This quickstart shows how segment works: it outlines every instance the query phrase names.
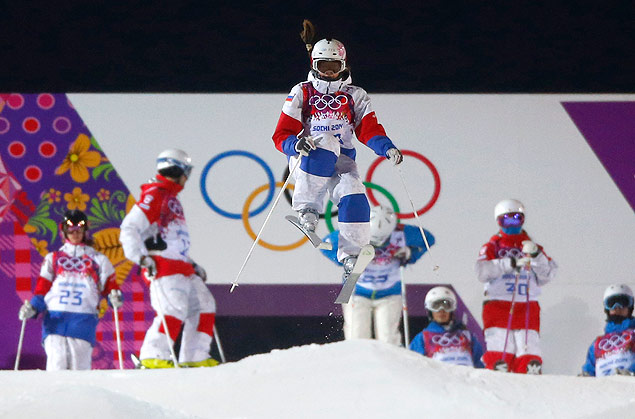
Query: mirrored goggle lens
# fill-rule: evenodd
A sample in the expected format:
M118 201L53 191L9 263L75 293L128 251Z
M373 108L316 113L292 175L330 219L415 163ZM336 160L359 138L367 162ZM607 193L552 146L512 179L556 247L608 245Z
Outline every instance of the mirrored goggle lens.
M436 312L443 310L446 311L454 311L455 307L454 301L447 299L440 299L442 300L438 300L431 303L430 310Z
M522 225L524 221L524 215L521 213L508 213L499 217L499 225L505 228L514 227L518 227Z
M85 222L82 220L75 224L70 220L67 220L65 226L66 231L71 232L77 231L85 227Z
M631 307L633 303L632 297L625 295L619 295L610 297L605 300L605 309L612 310Z

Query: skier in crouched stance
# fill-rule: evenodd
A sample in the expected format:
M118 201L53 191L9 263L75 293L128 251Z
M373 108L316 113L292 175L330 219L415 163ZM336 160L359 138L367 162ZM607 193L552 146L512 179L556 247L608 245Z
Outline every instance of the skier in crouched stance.
M191 367L214 366L219 363L210 357L210 347L213 335L215 316L215 300L205 284L206 272L189 257L190 239L182 207L177 195L183 188L192 170L191 159L183 150L169 149L159 154L157 161L157 176L142 186L141 197L122 221L120 238L126 258L140 265L150 288L151 303L157 314L146 334L140 352L141 366L145 368L168 368L174 366L163 323L167 325L167 332L173 344L182 329L181 342L178 359L179 366Z
M481 345L458 319L453 318L458 302L453 291L446 287L440 286L430 289L425 298L425 304L430 322L422 331L414 337L410 344L410 349L433 359L457 365L472 366L478 368L483 368L481 357L483 353Z
M297 224L309 236L315 232L320 213L324 211L326 194L338 207L339 243L337 256L344 269L344 279L348 278L356 262L361 249L369 244L369 220L370 208L355 160L356 151L353 144L355 137L378 155L385 157L395 164L399 164L403 159L402 153L395 147L378 121L367 93L361 88L351 85L351 72L347 65L346 49L342 43L335 39L322 39L313 45L314 29L310 22L305 21L305 29L301 36L310 52L311 69L307 81L299 83L292 88L285 102L276 128L272 138L277 149L288 156L290 168L294 167L297 159L301 159L300 166L294 173L295 181L292 203L293 210L298 212Z
M43 326L43 343L47 358L46 370L91 370L92 351L96 338L96 330L98 322L98 308L101 297L107 297L111 306L116 309L123 305L122 295L117 284L114 267L106 256L91 247L91 241L88 235L88 224L86 215L78 209L66 212L59 227L65 242L59 250L47 254L44 260L32 299L21 307L18 315L21 320L35 317L40 313L44 313Z

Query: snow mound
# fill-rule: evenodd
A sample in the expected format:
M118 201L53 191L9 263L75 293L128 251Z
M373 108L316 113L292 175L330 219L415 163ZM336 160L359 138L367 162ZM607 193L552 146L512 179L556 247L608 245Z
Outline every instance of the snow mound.
M47 372L43 371L0 372L0 417L42 416L49 418L88 417L97 418L124 417L182 418L189 417L214 418L335 418L342 417L387 418L456 417L487 418L598 418L635 409L635 379L628 377L586 378L563 376L527 376L502 373L443 364L402 348L369 340L355 340L322 345L309 345L248 357L238 362L205 369Z

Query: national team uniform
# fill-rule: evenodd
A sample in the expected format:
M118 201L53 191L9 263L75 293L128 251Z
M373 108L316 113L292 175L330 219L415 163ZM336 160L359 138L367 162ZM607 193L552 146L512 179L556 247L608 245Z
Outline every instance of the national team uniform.
M344 331L346 339L357 338L372 338L372 327L374 323L374 333L377 340L398 345L402 342L399 327L402 307L401 292L401 259L394 257L395 253L405 246L411 247L411 255L405 264L414 264L426 251L426 246L418 227L406 225L398 225L383 245L375 248L375 256L373 260L366 268L358 280L351 303L342 305L345 322ZM333 243L333 249L337 248L338 238L337 230L329 234L324 241ZM321 250L325 255L337 263L336 251ZM431 247L436 239L429 232L425 231L427 241Z
M587 354L587 359L581 370L592 376L602 376L615 375L617 369L623 369L635 374L635 319L631 317L617 324L609 321L605 327L605 335L597 337L590 347Z
M91 369L92 348L95 343L100 299L107 296L111 290L118 289L114 268L106 256L85 244L74 245L67 241L59 250L46 255L39 276L31 303L38 313L45 311L43 323L43 342L47 357L46 370L84 370Z
M535 360L542 363L539 341L540 323L540 307L537 300L541 292L541 287L553 279L557 271L557 264L546 255L539 245L539 255L532 259L531 270L521 269L518 278L518 287L514 288L517 272L510 264L507 257L522 258L522 241L531 240L524 230L519 234L506 234L501 231L490 239L481 249L475 268L479 281L485 283L484 290L483 320L486 349L483 360L487 368L493 369L496 362L500 360L505 349L505 360L511 371L525 373L530 361ZM510 330L505 348L505 340L512 298L515 298Z
M377 120L366 91L350 84L352 78L330 82L318 79L309 73L308 81L300 83L293 87L284 104L273 138L276 148L288 156L290 168L300 157L294 148L299 133L314 136L325 133L330 134L326 139L316 144L317 149L310 152L308 156L303 156L299 167L294 174L295 184L292 206L295 212L309 207L323 213L327 193L334 204L338 205L338 222L340 230L338 257L340 261L349 256L358 256L361 247L369 243L369 231L368 226L370 210L364 187L355 162L356 151L353 144L354 137L374 151L378 156L386 157L386 152L394 146Z
M480 359L483 354L481 346L477 339L473 339L470 332L460 323L455 323L451 326L447 328L432 320L429 325L421 332L414 337L410 344L410 349L423 355L439 361L457 365L469 366L479 368L483 368L483 364Z
M190 238L181 204L176 196L184 187L158 174L156 178L141 186L142 192L139 200L122 222L120 240L127 258L138 263L142 257L151 254L156 264L157 271L155 277L158 283L150 287L151 304L155 311L162 309L173 343L183 328L178 362L196 362L208 359L213 332L215 317L215 300L201 278L195 274L193 262L189 257ZM147 332L140 353L140 359L170 359L170 353L160 316L157 315Z

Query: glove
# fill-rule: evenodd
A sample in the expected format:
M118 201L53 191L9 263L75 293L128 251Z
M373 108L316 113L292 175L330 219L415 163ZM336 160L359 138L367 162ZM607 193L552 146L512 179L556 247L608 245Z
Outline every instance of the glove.
M524 268L528 268L531 264L531 262L533 258L531 257L526 256L515 260L516 268L517 270L521 270Z
M412 252L411 250L408 246L404 246L399 249L395 252L393 256L401 261L401 264L404 265L408 262L411 256Z
M139 264L141 267L146 269L148 278L149 277L154 277L156 273L156 262L149 256L142 256L141 260L140 260Z
M115 310L123 306L123 298L122 293L121 291L117 289L113 289L110 293L108 298L111 306L112 306Z
M630 376L631 376L635 375L635 373L628 370L624 368L617 368L615 372L616 372L617 375Z
M503 269L503 272L506 273L513 272L516 268L516 259L512 257L506 257L501 259L501 265Z
M396 148L392 148L387 151L386 156L389 161L394 165L396 165L400 164L403 160L403 156L400 150Z
M207 276L205 269L199 265L195 263L191 263L194 268L196 275L200 277L203 281L204 282L206 282Z
M297 152L303 156L308 156L311 151L316 149L315 140L314 142L314 137L310 136L299 138L297 142L294 147Z
M21 307L19 311L19 319L22 320L29 319L35 317L37 314L37 310L33 307L29 301L25 301L23 305Z
M533 258L537 257L539 253L539 249L537 245L537 244L530 240L526 240L522 242L523 246L522 249L522 253Z

